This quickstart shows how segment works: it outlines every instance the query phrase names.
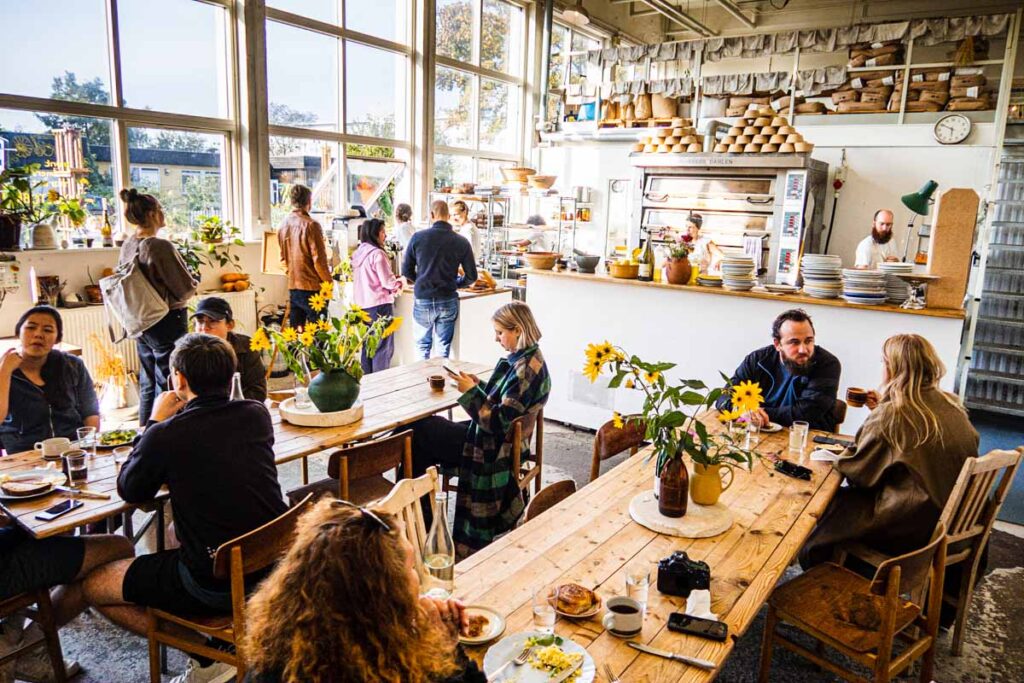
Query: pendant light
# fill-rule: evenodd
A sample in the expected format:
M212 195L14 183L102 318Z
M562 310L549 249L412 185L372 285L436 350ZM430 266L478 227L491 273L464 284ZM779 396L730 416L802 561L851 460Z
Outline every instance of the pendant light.
M572 7L563 11L561 18L566 22L578 26L584 26L590 23L590 17L588 12L583 6L583 0L576 0L576 4Z

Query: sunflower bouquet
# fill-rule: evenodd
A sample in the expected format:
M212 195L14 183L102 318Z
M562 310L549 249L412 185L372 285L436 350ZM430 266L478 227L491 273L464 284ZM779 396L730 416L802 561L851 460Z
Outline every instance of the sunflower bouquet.
M402 324L402 318L385 316L374 321L365 310L353 304L346 308L340 317L326 316L301 328L288 327L282 330L258 328L251 338L250 349L261 352L276 347L301 382L309 383L308 371L330 372L343 370L358 382L362 377L361 355L364 349L370 358L375 355L382 341L396 332ZM323 282L319 292L310 297L309 304L318 313L325 310L333 294L333 282Z
M681 379L674 383L668 381L665 373L674 369L677 364L668 362L649 363L606 341L598 344L590 344L586 350L584 373L593 383L606 371L611 377L608 386L613 389L621 387L641 391L645 396L642 411L632 415L613 414L613 425L621 429L628 423L643 427L646 440L651 441L658 459L656 471L660 472L666 460L687 455L694 463L706 466L719 465L752 467L757 453L733 436L732 430L710 431L698 416L712 408L722 395L729 391L729 378L722 373L723 386L713 388L696 379ZM756 395L760 402L760 387L754 383L750 386L738 385L732 389L734 410L747 413L761 404L750 397Z

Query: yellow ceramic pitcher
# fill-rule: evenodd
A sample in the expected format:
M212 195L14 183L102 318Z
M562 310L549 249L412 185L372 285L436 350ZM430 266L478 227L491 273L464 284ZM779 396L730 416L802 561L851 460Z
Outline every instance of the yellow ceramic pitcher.
M713 505L717 503L723 491L729 488L733 482L734 477L732 467L720 464L706 466L694 462L694 472L690 479L690 494L694 503L701 505Z

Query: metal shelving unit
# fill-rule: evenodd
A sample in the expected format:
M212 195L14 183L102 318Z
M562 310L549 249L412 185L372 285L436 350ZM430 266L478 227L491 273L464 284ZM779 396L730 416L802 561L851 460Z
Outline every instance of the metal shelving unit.
M1024 150L1006 146L1001 159L986 257L983 265L982 285L977 305L964 400L967 407L1024 417Z

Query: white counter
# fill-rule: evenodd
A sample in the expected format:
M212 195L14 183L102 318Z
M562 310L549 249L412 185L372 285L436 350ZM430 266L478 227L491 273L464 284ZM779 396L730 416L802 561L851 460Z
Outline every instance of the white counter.
M843 366L839 396L843 399L849 386L874 387L880 382L882 342L895 333L917 333L929 339L948 368L942 387L952 391L964 320L962 311L904 311L889 306L878 308L792 296L782 297L652 283L615 280L607 276L530 270L527 299L543 334L541 347L551 374L552 388L544 417L594 429L610 419L612 411L631 412L642 406L642 396L638 391L607 389L607 378L591 384L582 373L586 345L606 340L649 362L668 361L679 365L670 375L678 378L699 379L711 386L721 386L720 370L729 376L748 352L771 343L771 323L785 309L803 307L813 319L818 344L838 357ZM853 434L867 416L866 408L850 408L841 432Z

